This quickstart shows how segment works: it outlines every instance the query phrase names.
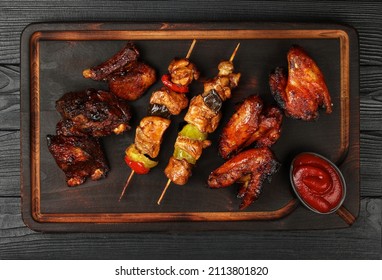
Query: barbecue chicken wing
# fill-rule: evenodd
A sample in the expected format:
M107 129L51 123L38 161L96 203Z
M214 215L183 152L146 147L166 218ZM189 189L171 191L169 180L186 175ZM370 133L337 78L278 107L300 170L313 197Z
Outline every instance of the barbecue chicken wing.
M83 76L97 81L107 81L111 92L121 98L131 101L138 99L156 80L156 74L154 69L150 66L138 60L140 56L139 52L133 43L129 42L126 46L112 57L101 64L83 71Z
M243 101L223 129L219 143L219 154L226 159L255 142L256 142L256 147L269 147L275 143L280 136L282 119L282 113L278 108L274 107L264 108L262 99L259 96L251 95Z
M287 55L288 65L288 77L281 68L276 68L274 72L270 75L269 80L270 87L272 94L279 105L284 110L286 115L290 117L307 121L317 119L319 115L318 112L319 107L324 107L329 115L332 111L332 107L331 98L325 82L323 74L313 59L309 57L301 47L293 46L289 51Z
M208 181L209 188L218 188L227 187L236 182L244 183L239 191L238 197L243 199L240 208L241 211L250 205L254 201L258 198L261 192L263 181L278 171L279 164L270 149L266 147L256 148L241 152L237 155L212 172L209 176Z
M100 90L88 89L81 92L69 92L56 101L56 109L61 115L64 121L60 121L57 126L57 134L82 136L87 135L95 137L99 137L109 135L114 133L119 134L129 129L130 129L129 122L131 117L130 108L126 101L118 98L108 92L102 91Z
M65 135L47 135L48 148L55 160L59 168L63 170L66 176L66 183L71 187L79 185L85 182L85 180L89 177L93 180L97 180L106 176L106 174L109 170L105 157L98 139L91 137L63 136Z

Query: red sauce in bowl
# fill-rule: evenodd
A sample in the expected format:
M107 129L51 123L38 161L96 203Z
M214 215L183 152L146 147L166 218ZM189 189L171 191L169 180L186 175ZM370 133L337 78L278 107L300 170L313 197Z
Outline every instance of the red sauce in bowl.
M345 184L342 176L337 168L329 161L322 157L312 153L302 153L293 160L291 174L292 183L296 193L311 210L321 213L330 213L338 209L338 207L342 204L345 193Z

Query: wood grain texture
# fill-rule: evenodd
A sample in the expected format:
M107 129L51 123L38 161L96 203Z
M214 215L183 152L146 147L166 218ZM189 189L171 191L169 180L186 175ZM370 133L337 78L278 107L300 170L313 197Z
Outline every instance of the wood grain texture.
M0 198L0 222L2 226L0 232L0 259L148 259L376 259L380 258L381 234L381 221L382 199L374 199L366 198L361 201L361 215L350 229L339 230L258 232L256 234L243 232L236 232L232 234L225 232L183 233L175 232L165 234L161 233L103 234L42 234L31 231L22 222L19 211L20 203L19 199L13 198Z
M345 1L322 1L308 2L304 1L282 2L282 9L276 8L280 6L280 1L220 1L219 5L212 1L86 1L17 1L3 0L0 12L0 32L2 39L0 46L0 63L20 63L19 41L21 32L31 22L64 21L116 21L165 22L169 21L178 22L225 21L241 21L322 22L334 22L348 24L356 28L360 35L361 65L382 65L382 51L380 47L382 40L382 20L380 16L380 10L382 10L382 3L366 1L354 2L350 5Z
M2 0L0 6L0 64L18 64L20 60L19 49L20 34L27 25L34 22L53 21L100 21L104 20L149 22L154 21L196 22L201 21L239 21L328 22L348 24L356 28L359 34L361 71L360 83L361 121L361 193L364 197L361 201L360 217L350 229L318 231L260 232L255 234L246 232L173 233L163 234L145 233L123 234L42 234L29 230L21 220L19 192L19 159L18 105L18 85L16 90L6 91L0 86L0 130L16 130L0 132L0 259L153 259L157 258L202 259L214 258L285 259L381 259L381 145L382 141L381 114L382 93L381 80L382 50L382 1L295 1L291 2L271 1L220 1L219 5L212 1L109 1L61 1L57 0L21 1ZM11 74L13 70L19 71L18 65L10 66L0 66L0 85L4 85L4 73L12 77L18 83L18 74Z
M0 66L0 121L0 129L15 130L20 129L20 67L11 65L5 66Z

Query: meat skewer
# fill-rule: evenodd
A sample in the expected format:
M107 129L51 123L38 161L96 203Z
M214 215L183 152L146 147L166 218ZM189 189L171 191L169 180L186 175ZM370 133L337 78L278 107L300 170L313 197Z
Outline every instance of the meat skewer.
M165 171L168 180L157 202L159 206L168 188L172 182L178 185L185 185L191 175L192 168L201 155L204 148L208 147L211 143L207 138L208 134L216 130L221 118L221 108L223 101L231 97L231 89L237 87L241 74L239 73L233 73L234 68L232 63L240 44L240 42L236 47L229 60L221 62L218 66L219 72L216 77L204 83L204 93L195 97L190 101L190 105L184 119L187 123L179 133L174 146L174 154L170 159Z
M168 68L169 73L162 76L163 87L152 93L150 100L149 114L142 119L136 130L136 134L134 144L132 144L125 150L125 162L132 170L126 182L119 198L121 200L129 184L135 173L142 174L148 173L150 169L156 166L157 162L153 160L158 156L164 133L171 123L170 119L171 115L177 115L188 106L188 99L186 95L188 91L188 85L195 79L199 79L199 73L194 64L189 61L191 54L196 43L194 39L185 58L177 59L172 60Z

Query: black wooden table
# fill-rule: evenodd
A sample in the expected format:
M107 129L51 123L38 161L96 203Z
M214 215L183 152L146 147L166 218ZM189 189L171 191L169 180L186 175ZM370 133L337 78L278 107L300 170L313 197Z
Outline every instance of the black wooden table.
M381 259L382 161L382 3L378 1L371 2L297 1L285 3L281 1L178 1L174 2L160 1L17 1L2 0L0 7L0 226L0 259L208 259ZM354 27L359 32L360 56L361 186L361 208L359 216L353 227L337 230L303 231L210 232L188 233L177 232L159 233L116 233L112 234L88 233L43 234L32 231L25 226L21 218L20 205L20 60L20 34L29 23L50 21L110 21L169 22L238 21L297 22L325 22L346 24Z

